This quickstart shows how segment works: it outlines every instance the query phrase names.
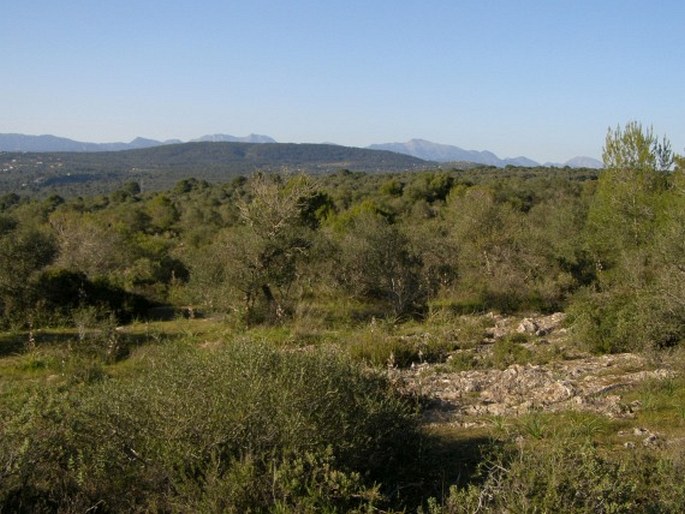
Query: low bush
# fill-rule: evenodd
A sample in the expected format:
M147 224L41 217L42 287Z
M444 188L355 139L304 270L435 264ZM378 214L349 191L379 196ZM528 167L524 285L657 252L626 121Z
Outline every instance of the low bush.
M527 341L526 337L521 334L515 334L510 336L499 339L494 343L491 359L493 366L500 369L504 369L513 364L526 364L532 360L533 354L530 350L520 343Z
M391 489L396 472L417 456L416 418L410 406L390 390L386 380L364 371L346 358L331 352L277 351L256 343L232 343L215 350L199 350L180 343L147 355L148 371L126 379L106 378L86 380L59 388L45 388L20 404L14 404L0 430L0 512L117 512L160 511L283 512L354 511L374 504L379 498L377 482Z
M412 365L427 362L441 362L446 359L450 351L454 350L456 346L455 342L434 337L429 333L411 334L398 334L386 331L382 328L373 327L356 334L353 341L346 345L346 349L353 359L377 367L389 366L393 367L406 368Z
M564 438L501 447L483 467L484 479L481 484L472 484L465 488L452 487L448 496L442 504L432 499L428 505L428 514L443 514L519 512L610 513L680 513L685 503L685 486L682 481L682 473L685 468L685 459L682 454L671 454L654 450L633 449L629 456L620 452L605 452L586 439L582 441Z
M607 291L584 291L575 297L569 308L569 319L579 344L594 353L616 353L630 351L646 351L652 349L676 346L685 336L685 309L680 306L676 307L665 302L655 293L648 291L636 291L617 289Z

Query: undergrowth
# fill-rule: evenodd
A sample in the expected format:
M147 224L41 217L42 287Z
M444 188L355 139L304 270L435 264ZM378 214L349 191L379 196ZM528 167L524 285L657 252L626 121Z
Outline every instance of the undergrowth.
M398 395L379 368L445 361L445 371L507 367L559 358L554 344L536 344L532 336L510 335L485 346L477 344L489 324L474 317L455 316L401 324L382 321L324 329L311 325L262 327L246 331L205 320L177 320L166 323L136 323L119 331L105 319L91 321L80 337L78 331L35 332L36 348L19 347L0 361L0 512L417 512L447 514L474 512L682 512L685 490L680 478L685 470L685 457L676 444L645 447L632 430L638 426L673 439L685 435L685 386L677 373L625 391L623 402L639 404L634 419L617 421L590 412L534 413L518 417L493 417L481 430L455 428L445 431L419 425L416 403ZM660 353L659 367L682 368L682 355ZM113 336L125 350L110 358L106 350ZM14 333L9 340L24 341L26 334Z
M272 511L349 511L377 504L393 487L393 477L417 456L419 438L413 408L392 392L383 377L366 372L335 352L282 352L254 343L229 343L208 352L179 342L146 354L146 372L123 379L108 378L105 374L56 387L39 389L23 403L7 403L0 441L0 505L3 512L30 512L219 511L223 512ZM96 373L84 363L81 374Z

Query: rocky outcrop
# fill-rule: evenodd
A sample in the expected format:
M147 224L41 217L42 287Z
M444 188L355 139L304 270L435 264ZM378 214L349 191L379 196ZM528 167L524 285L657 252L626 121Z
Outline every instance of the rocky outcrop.
M493 322L492 326L486 330L486 338L485 342L493 342L513 333L523 334L540 337L549 335L554 332L564 335L566 331L562 326L565 319L565 314L561 312L557 312L546 316L526 317L518 321L515 319L491 313L487 315Z
M574 345L569 343L563 313L515 318L492 313L487 315L489 327L485 331L483 341L474 348L468 346L453 353L454 367L449 362L417 364L408 369L389 368L388 372L391 378L401 389L420 398L425 406L424 415L427 423L446 423L464 426L488 424L493 416L518 416L531 412L590 411L614 418L631 417L641 408L640 401L624 401L624 394L636 385L645 381L669 378L676 374L672 369L656 367L647 357L629 353L598 356L583 354ZM494 355L500 343L526 348L533 362L513 364L503 369L492 369ZM639 442L648 446L656 444L660 438L650 433L643 436ZM472 369L458 371L461 362ZM422 334L429 340L431 334ZM535 355L548 358L535 359Z
M425 364L410 370L396 371L405 390L410 391L427 400L426 416L430 420L449 421L459 423L469 418L481 416L502 416L519 415L534 411L584 410L597 412L612 417L630 416L639 405L622 403L621 392L644 380L671 377L674 372L664 369L646 370L647 364L642 358L632 354L619 354L557 362L546 365L513 365L503 370L473 370L453 373L436 370L434 365Z

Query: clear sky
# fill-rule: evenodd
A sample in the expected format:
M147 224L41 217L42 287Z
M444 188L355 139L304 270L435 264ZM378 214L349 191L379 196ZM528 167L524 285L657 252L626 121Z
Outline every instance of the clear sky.
M1 0L0 15L0 132L55 135L93 142L129 141L135 137L186 140L213 133L269 135L280 142L328 142L356 146L420 138L473 150L491 150L501 157L524 155L538 161L564 161L579 154L599 158L607 129L634 119L669 137L676 152L685 153L685 3L681 0L638 1L588 0L491 1L485 0L240 0Z

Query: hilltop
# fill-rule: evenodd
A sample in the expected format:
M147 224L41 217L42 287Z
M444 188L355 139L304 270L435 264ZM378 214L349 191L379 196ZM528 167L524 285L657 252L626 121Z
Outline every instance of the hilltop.
M139 149L103 152L36 152L28 153L0 152L0 191L38 193L53 189L63 195L104 192L116 189L125 181L134 180L144 183L147 190L158 190L166 188L185 178L193 177L211 182L225 182L236 176L250 174L256 171L292 171L318 174L347 169L366 172L382 172L424 169L435 164L412 157L392 152L323 144L213 142L192 142L194 143L171 144Z

